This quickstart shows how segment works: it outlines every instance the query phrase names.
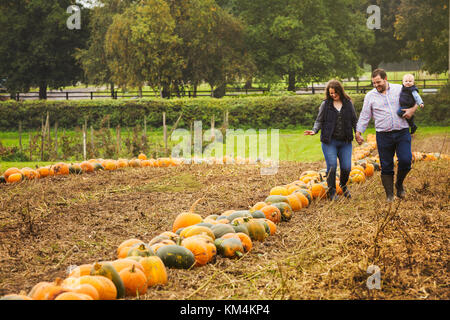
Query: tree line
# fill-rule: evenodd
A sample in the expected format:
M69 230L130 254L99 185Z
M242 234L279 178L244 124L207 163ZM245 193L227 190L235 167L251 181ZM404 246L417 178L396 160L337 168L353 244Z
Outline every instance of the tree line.
M421 60L424 70L435 73L448 71L449 8L446 0L275 0L102 0L91 6L81 4L81 30L68 30L66 22L70 15L66 9L75 3L70 0L0 0L0 77L10 93L25 92L38 86L41 99L45 99L48 88L56 89L82 82L97 85L109 85L112 91L117 87L124 89L150 86L164 98L189 86L195 93L199 84L208 83L211 88L211 96L222 97L227 84L244 81L249 88L255 80L271 85L285 80L289 90L295 90L296 85L333 78L359 77L365 63L375 70L381 63L396 62L406 59ZM368 17L367 9L370 4L380 6L381 29L369 29L366 24Z

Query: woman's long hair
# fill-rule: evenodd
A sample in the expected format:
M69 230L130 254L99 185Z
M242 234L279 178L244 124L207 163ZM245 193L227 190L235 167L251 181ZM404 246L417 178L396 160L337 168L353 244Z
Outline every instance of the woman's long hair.
M348 99L346 100L351 100L351 98L347 95L341 82L337 80L331 80L327 83L325 97L327 100L331 100L332 99L330 95L329 90L331 88L338 94L341 99L341 100Z

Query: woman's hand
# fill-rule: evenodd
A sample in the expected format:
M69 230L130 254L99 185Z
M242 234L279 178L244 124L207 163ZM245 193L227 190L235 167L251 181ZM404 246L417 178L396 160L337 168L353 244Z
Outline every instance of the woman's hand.
M312 130L306 130L305 132L304 130L304 135L315 135L316 133Z

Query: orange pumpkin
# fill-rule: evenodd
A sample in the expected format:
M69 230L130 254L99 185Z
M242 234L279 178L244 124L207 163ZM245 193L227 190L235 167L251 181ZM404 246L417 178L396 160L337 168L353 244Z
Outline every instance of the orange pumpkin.
M202 266L209 262L210 258L210 256L208 252L208 249L204 240L202 237L195 236L191 236L182 240L181 245L191 251L194 255L196 263L194 264L197 266Z
M264 202L258 202L248 211L253 212L259 210L260 210L265 206L268 204Z
M58 295L55 299L56 300L94 300L92 297L86 294L74 292L65 292L63 293Z
M144 271L143 267L142 266L138 261L128 258L125 258L121 259L117 259L111 262L112 266L115 268L118 273L124 269L132 267L134 264L136 268L142 270L140 271Z
M169 239L165 239L151 245L150 247L153 251L156 254L158 250L159 249L164 246L169 245L176 245L176 242L172 240Z
M308 199L305 195L300 192L296 192L292 194L295 195L300 201L303 209L304 208L305 208L309 206L309 201Z
M270 229L270 235L274 235L276 233L277 227L275 223L269 219L263 218L265 219L261 219L264 220L266 222Z
M39 178L39 173L37 171L27 167L21 169L21 173L22 173L24 177L30 180L34 179Z
M99 300L116 300L117 295L117 291L116 287L113 282L109 279L103 276L95 275L87 275L77 278L80 284L89 284L93 286L97 291L99 295Z
M20 182L22 181L24 177L22 173L18 172L20 173L16 173L10 174L6 180L9 183L15 183Z
M118 169L119 168L124 168L128 167L128 160L126 159L119 159L117 162Z
M80 164L80 166L81 168L84 173L90 173L94 172L94 167L93 162L87 161L85 161Z
M86 275L90 275L90 272L92 268L92 264L84 264L79 266L78 266L71 270L69 274L69 277L80 277Z
M21 175L21 171L18 168L14 167L10 168L8 168L3 174L4 178L7 180L10 175L20 173Z
M221 238L225 239L230 238L235 238L240 240L244 249L244 252L248 252L251 251L252 247L252 241L250 237L247 234L240 232L236 233L228 233L222 236Z
M53 300L60 294L64 292L67 292L68 290L61 287L62 281L62 279L57 279L53 282L40 282L33 287L28 295L29 296L34 300Z
M56 175L69 175L69 165L65 164L67 163L60 162L53 166L52 167L55 174Z
M117 165L116 161L112 160L104 160L102 164L105 170L110 171L116 170L117 169Z
M291 194L287 196L287 197L289 204L291 207L293 211L300 211L302 208L302 203L300 199L298 198L296 194Z
M370 177L373 176L374 172L374 165L370 163L367 163L366 166L365 170L364 168L364 173L366 177Z
M141 153L138 155L138 159L141 160L147 160L147 156L145 154Z
M312 196L314 199L319 199L323 198L326 194L326 190L323 184L321 183L315 183L311 186L311 190Z
M179 229L182 228L197 224L197 223L201 223L203 220L201 216L195 213L191 212L183 212L178 215L173 223L173 226L172 231L175 232Z
M272 205L267 205L260 210L265 214L266 218L274 222L275 223L279 223L281 220L281 214L280 210L276 207Z
M133 239L128 239L124 241L118 246L117 251L117 255L119 259L121 258L125 258L128 254L128 250L133 246L136 244L140 244L145 243L141 240L132 238Z
M144 295L148 289L147 279L143 271L137 268L136 268L135 264L131 267L126 268L119 272L119 275L122 280L125 287L126 294L129 296L133 296Z
M141 164L141 160L137 159L133 159L129 161L129 166L134 168L138 168L142 166Z
M41 167L37 169L38 174L39 172L39 177L42 178L44 178L50 175L50 172L49 167Z
M138 261L142 266L144 270L144 273L147 279L147 283L148 287L158 285L163 285L167 284L168 277L166 269L164 264L161 259L157 256L151 256L149 257L143 257Z
M85 294L89 296L94 300L99 300L99 294L96 288L90 284L86 283L82 284L78 282L74 282L72 283L67 283L62 285L63 288L68 290L72 292L78 293Z

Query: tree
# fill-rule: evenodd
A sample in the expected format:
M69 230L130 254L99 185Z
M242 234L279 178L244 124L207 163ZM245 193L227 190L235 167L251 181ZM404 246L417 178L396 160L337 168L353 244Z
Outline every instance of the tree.
M2 0L0 4L0 53L1 60L0 67L0 74L7 79L6 86L11 93L23 91L27 92L33 87L39 87L39 99L47 99L47 87L56 89L67 85L76 84L83 76L82 70L73 55L75 49L84 47L88 34L87 28L83 28L89 17L87 10L82 7L82 30L69 30L66 23L70 15L66 10L73 2L69 0L40 0L28 1L24 0L10 1Z
M355 10L357 0L318 1L312 0L281 0L276 2L268 0L247 0L233 1L224 1L224 6L232 8L234 14L240 17L246 25L246 31L248 48L257 67L256 76L269 83L278 81L288 76L288 90L294 90L297 82L306 83L310 81L319 81L332 76L345 77L357 75L361 71L359 65L358 42L370 41L371 36L366 28L363 13Z
M401 5L396 17L395 30L396 37L406 42L403 51L405 55L414 60L421 60L423 63L423 69L431 73L441 73L449 70L449 2L446 0L410 0L406 1L402 0Z
M105 40L108 29L112 23L114 15L123 13L134 1L132 0L103 0L101 5L95 1L90 5L91 16L89 24L90 37L89 38L87 47L84 49L78 49L75 55L77 59L81 64L87 81L91 84L98 85L109 84L111 89L111 95L114 96L114 83L112 80L112 73L107 62L108 58L105 51Z
M183 62L176 49L182 41L174 34L175 22L170 14L170 8L164 0L144 0L132 5L121 14L116 14L106 34L105 43L105 48L108 59L108 66L112 73L112 79L122 87L131 86L136 86L140 88L147 82L152 86L159 89L161 96L166 96L162 92L167 90L173 80L179 77L181 66Z
M395 27L396 15L404 4L399 1L375 0L363 1L359 10L366 12L369 5L376 5L380 7L381 24L380 29L374 29L370 31L374 35L375 41L373 42L361 42L359 46L363 61L371 66L372 71L378 68L382 62L388 63L401 61L406 57L401 53L407 42L395 36Z

